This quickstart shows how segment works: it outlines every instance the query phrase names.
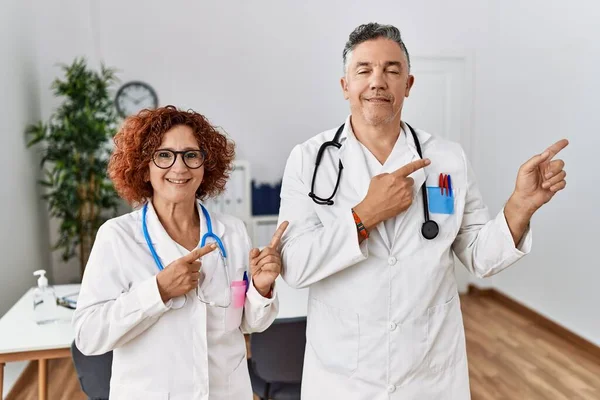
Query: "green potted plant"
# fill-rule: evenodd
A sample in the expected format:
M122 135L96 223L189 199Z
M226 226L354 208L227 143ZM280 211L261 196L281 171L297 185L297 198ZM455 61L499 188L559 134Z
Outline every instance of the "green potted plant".
M78 254L82 276L99 226L107 219L116 215L119 202L118 196L107 176L107 164L111 149L110 145L117 128L117 117L109 86L116 82L115 71L102 65L99 72L89 69L84 58L78 58L70 65L61 65L65 79L57 78L52 85L53 93L64 100L46 122L41 121L27 127L26 132L29 138L28 147L38 144L42 145L41 167L43 172L43 178L38 182L46 188L43 198L48 202L49 214L60 221L58 240L52 250L62 250L62 258L65 262Z

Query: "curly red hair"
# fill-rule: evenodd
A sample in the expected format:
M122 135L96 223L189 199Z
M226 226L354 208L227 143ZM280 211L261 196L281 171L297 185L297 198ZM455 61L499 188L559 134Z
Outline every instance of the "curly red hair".
M164 134L172 128L179 125L185 125L192 129L200 147L206 153L204 178L196 193L196 197L203 200L207 198L216 196L223 192L233 166L233 160L235 156L235 148L234 143L221 133L202 115L191 110L187 111L180 110L173 106L167 106L153 110L143 110L136 115L128 117L114 138L115 148L111 156L108 166L108 173L118 194L131 205L142 204L153 195L153 188L147 178L152 155L162 141Z

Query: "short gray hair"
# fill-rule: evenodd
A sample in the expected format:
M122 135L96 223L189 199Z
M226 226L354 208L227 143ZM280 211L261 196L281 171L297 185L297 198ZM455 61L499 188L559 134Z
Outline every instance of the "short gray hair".
M398 44L405 54L407 59L409 73L411 65L409 54L403 41L399 29L392 25L385 25L377 23L369 23L361 25L354 29L349 36L349 39L346 43L343 52L343 58L344 72L347 72L347 63L355 47L364 42L382 37L393 41Z

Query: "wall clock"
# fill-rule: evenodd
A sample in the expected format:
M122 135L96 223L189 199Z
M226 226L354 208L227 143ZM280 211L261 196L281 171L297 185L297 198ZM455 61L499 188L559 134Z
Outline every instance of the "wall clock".
M143 109L154 109L158 107L158 98L156 93L150 85L144 82L138 81L132 81L126 83L118 89L115 99L115 103L118 114L124 118L136 114Z

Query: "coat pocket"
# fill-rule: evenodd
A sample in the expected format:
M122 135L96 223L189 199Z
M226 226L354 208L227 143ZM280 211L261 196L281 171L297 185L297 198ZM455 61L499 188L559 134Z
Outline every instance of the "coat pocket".
M439 227L439 237L444 238L455 237L459 230L460 226L462 205L461 206L462 193L460 189L454 189L452 196L445 195L441 195L439 187L427 187L429 215L431 220L435 221Z
M234 308L232 305L226 309L224 315L225 313L224 320L224 330L227 332L234 331L240 327L244 309L243 307L239 308Z
M460 303L458 295L455 295L447 302L441 305L435 306L428 309L428 322L427 337L428 351L427 360L430 370L437 372L445 370L453 366L466 355L466 348Z
M231 303L225 311L224 326L224 331L231 331L236 329L240 326L243 314L246 295L246 283L243 281L232 281L230 289Z
M358 314L330 306L315 299L310 299L307 326L307 341L313 349L317 357L322 365L333 372L349 376L353 374L358 365L359 341L359 320Z

